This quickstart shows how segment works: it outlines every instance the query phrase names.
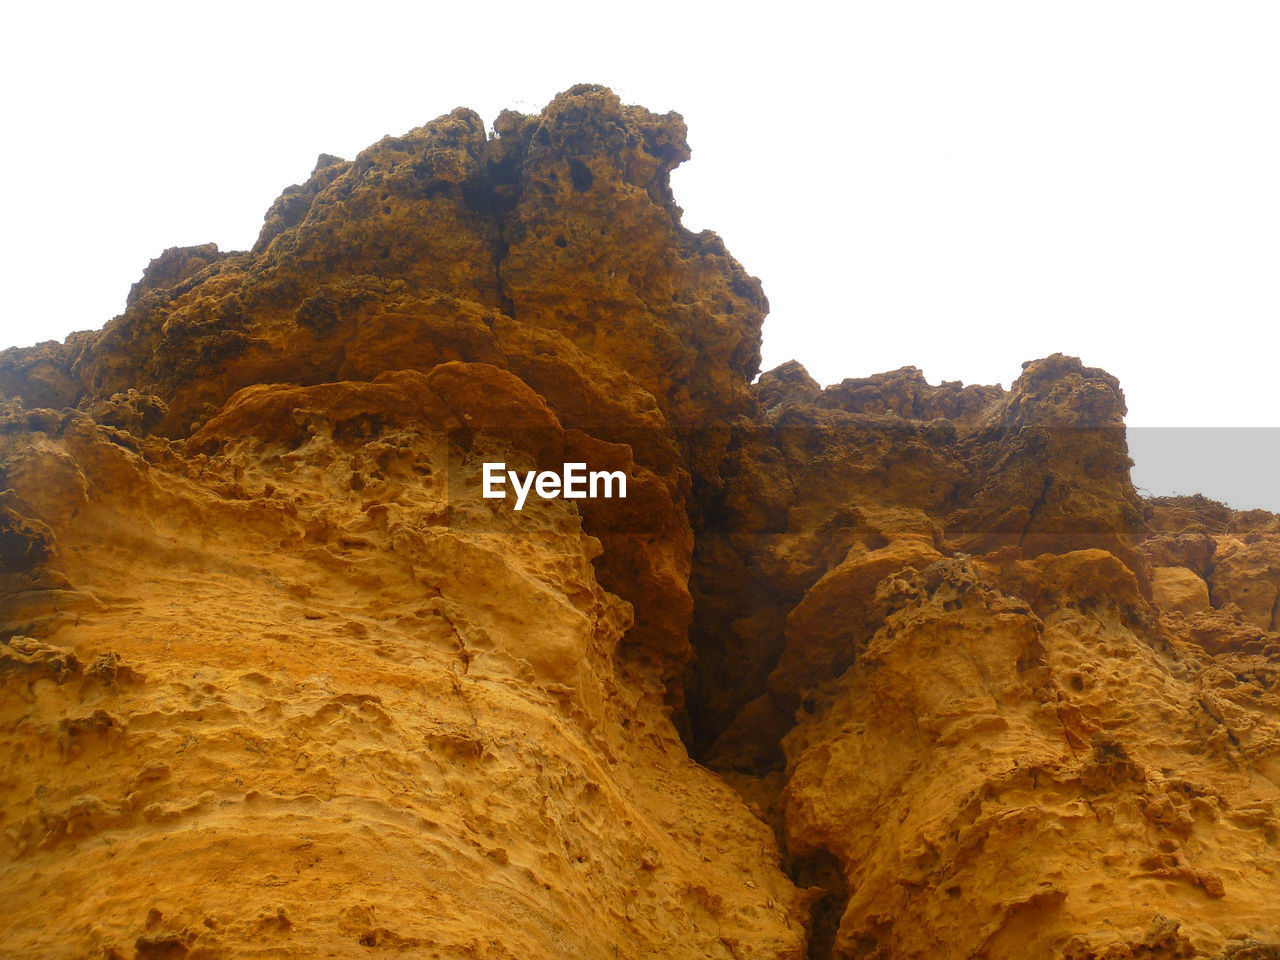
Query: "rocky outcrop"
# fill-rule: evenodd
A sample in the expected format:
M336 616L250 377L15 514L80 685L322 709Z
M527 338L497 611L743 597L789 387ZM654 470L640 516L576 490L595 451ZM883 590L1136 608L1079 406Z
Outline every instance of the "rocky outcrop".
M504 112L490 140L476 114L462 109L345 161L323 156L309 180L273 204L253 252L223 253L210 246L165 251L131 290L127 311L101 331L2 357L0 387L10 398L0 431L3 650L7 948L29 956L365 956L374 948L421 956L600 957L804 955L806 901L781 872L775 838L724 782L690 762L671 717L688 648L691 489L716 486L719 436L704 424L748 411L765 298L714 235L681 229L666 177L687 154L682 120L623 105L603 87L576 87L533 118ZM477 464L489 458L525 469L576 460L629 474L627 500L536 502L520 512L480 496Z
M1114 377L1060 354L1027 364L1012 388L930 384L913 367L822 388L795 362L756 377L765 297L714 235L683 229L668 173L689 154L682 120L624 105L604 87L578 86L532 117L504 111L491 134L465 109L343 160L328 155L272 205L253 251L175 247L154 260L106 328L0 357L0 723L6 751L1 879L14 955L131 957L360 956L385 949L422 957L1085 958L1275 956L1280 774L1280 519L1195 498L1140 500L1129 481L1122 392ZM531 499L522 510L482 495L481 463L525 471L578 462L627 476L626 499Z
M825 958L1269 956L1280 950L1272 903L1276 902L1280 636L1275 620L1277 517L1260 512L1240 513L1202 499L1140 501L1129 482L1122 395L1113 377L1059 355L1029 364L1010 390L928 384L910 370L820 389L794 364L764 375L753 388L761 413L736 425L717 523L699 532L694 563L696 668L689 679L694 752L726 778L778 832L792 879L816 896L808 955Z

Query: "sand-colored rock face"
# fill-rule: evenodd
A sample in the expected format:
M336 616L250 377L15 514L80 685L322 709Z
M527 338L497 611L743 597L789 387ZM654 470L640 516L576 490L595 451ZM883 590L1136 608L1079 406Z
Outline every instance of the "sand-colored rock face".
M822 388L794 363L755 377L765 298L714 235L683 230L667 176L688 154L683 125L585 85L562 94L536 118L503 112L490 134L464 109L345 160L327 156L272 206L254 250L172 249L156 259L105 330L0 355L0 768L4 956L44 957L370 956L536 958L1266 958L1280 955L1280 519L1191 498L1142 501L1129 483L1122 394L1114 377L1061 355L1029 363L1011 389L928 383L912 368ZM480 464L499 460L520 471L579 461L628 476L627 499L498 501L482 498Z
M1112 377L1060 355L1030 364L1010 391L927 385L910 370L819 389L795 364L765 374L753 389L762 411L738 426L717 524L699 531L694 565L696 650L708 669L689 680L695 751L743 793L781 836L793 880L821 896L814 906L809 955L822 958L1229 957L1280 955L1280 640L1273 617L1277 517L1237 513L1197 499L1140 501L1129 482L1119 387Z
M540 117L501 116L496 140L462 110L343 162L330 157L273 206L254 252L224 254L211 247L166 251L131 292L128 310L102 332L5 356L0 379L10 397L0 429L4 768L4 954L18 956L360 956L387 949L422 957L803 957L807 899L784 876L774 835L721 779L690 761L668 706L689 653L690 486L714 482L715 443L698 420L747 411L765 299L714 236L684 232L666 186L669 169L687 155L682 121L620 104L606 89L582 87L560 96ZM480 497L479 464L490 459L524 470L578 460L629 474L627 500L531 502L523 511Z
M219 455L182 457L161 439L137 440L73 412L49 431L8 437L3 453L24 460L25 473L8 477L24 509L50 517L60 550L57 564L8 574L4 683L7 950L14 956L364 956L370 947L414 949L417 956L652 956L670 947L687 955L732 956L731 943L761 943L778 955L799 956L804 932L771 835L718 778L688 762L653 681L630 675L616 649L633 616L630 605L599 587L591 562L602 549L563 500L529 507L519 517L444 485L450 478L438 398L424 375L406 372L373 382L295 388L286 405L308 412L301 438L280 439L276 424L223 443ZM478 434L472 452L520 463L521 451ZM372 406L389 419L367 437L354 427ZM72 490L81 498L58 517L57 507ZM196 438L211 445L217 417Z
M1153 578L1153 597L1156 607L1163 613L1180 613L1186 616L1209 610L1211 606L1207 584L1199 575L1185 567L1176 566L1156 568Z

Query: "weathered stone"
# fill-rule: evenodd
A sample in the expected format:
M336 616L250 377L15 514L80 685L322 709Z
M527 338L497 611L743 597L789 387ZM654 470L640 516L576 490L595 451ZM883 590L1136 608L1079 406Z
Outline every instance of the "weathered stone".
M1191 498L1140 500L1129 479L1122 392L1113 376L1061 354L1028 363L1012 388L930 383L913 367L821 387L794 361L755 377L766 298L715 235L684 230L668 174L689 155L682 118L624 105L605 87L578 85L534 117L503 111L490 133L464 108L345 160L328 156L272 205L253 251L170 248L149 265L122 314L99 331L0 355L0 732L4 744L5 948L20 956L366 956L372 948L426 957L597 958L1072 958L1272 956L1280 888L1280 518ZM494 461L524 472L579 462L626 477L626 499L531 498L522 509L482 495L481 464Z

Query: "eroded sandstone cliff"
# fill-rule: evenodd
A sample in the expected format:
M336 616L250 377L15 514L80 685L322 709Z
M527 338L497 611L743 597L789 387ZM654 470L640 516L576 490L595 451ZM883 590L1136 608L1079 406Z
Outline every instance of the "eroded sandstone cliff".
M535 117L503 112L492 133L463 109L346 160L327 156L272 206L254 250L171 249L155 260L106 329L0 355L0 728L3 732L5 951L20 957L364 956L383 949L420 957L1067 958L1280 957L1280 518L1191 499L1141 500L1129 481L1122 394L1114 377L1061 355L1028 364L1012 388L930 385L912 368L822 389L795 363L756 377L765 296L713 234L685 231L667 177L688 154L682 120L624 105L604 87L575 86ZM578 460L629 475L626 500L530 500L524 511L480 496L479 464L499 460L524 470Z
M694 562L696 665L689 676L695 751L741 792L780 835L793 880L828 891L816 907L809 955L840 958L1019 957L1280 957L1277 794L1280 772L1279 517L1238 512L1198 499L1139 500L1129 480L1119 385L1105 373L1057 355L1028 364L1011 390L928 384L912 369L820 389L794 364L765 374L753 388L760 410L736 431L717 523L699 533Z

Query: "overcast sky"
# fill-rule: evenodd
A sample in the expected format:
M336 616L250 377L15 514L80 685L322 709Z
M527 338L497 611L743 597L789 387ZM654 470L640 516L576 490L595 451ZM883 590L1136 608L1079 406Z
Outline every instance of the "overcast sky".
M765 367L797 358L823 383L913 364L931 379L1010 384L1024 361L1060 350L1117 374L1126 390L1132 424L1145 427L1280 427L1276 372L1280 358L1280 4L1244 2L910 2L827 4L538 4L222 3L23 4L3 14L0 73L6 92L1 163L7 192L0 266L6 294L0 341L24 345L99 326L116 313L147 261L166 247L215 241L223 250L251 246L267 208L284 186L304 180L321 151L345 156L464 104L491 121L504 106L533 112L574 82L605 82L628 101L685 115L694 156L672 178L688 227L716 229L748 270L761 278L773 308L765 329ZM1273 469L1233 498L1237 506L1280 505ZM1182 492L1175 464L1139 481L1158 492Z

